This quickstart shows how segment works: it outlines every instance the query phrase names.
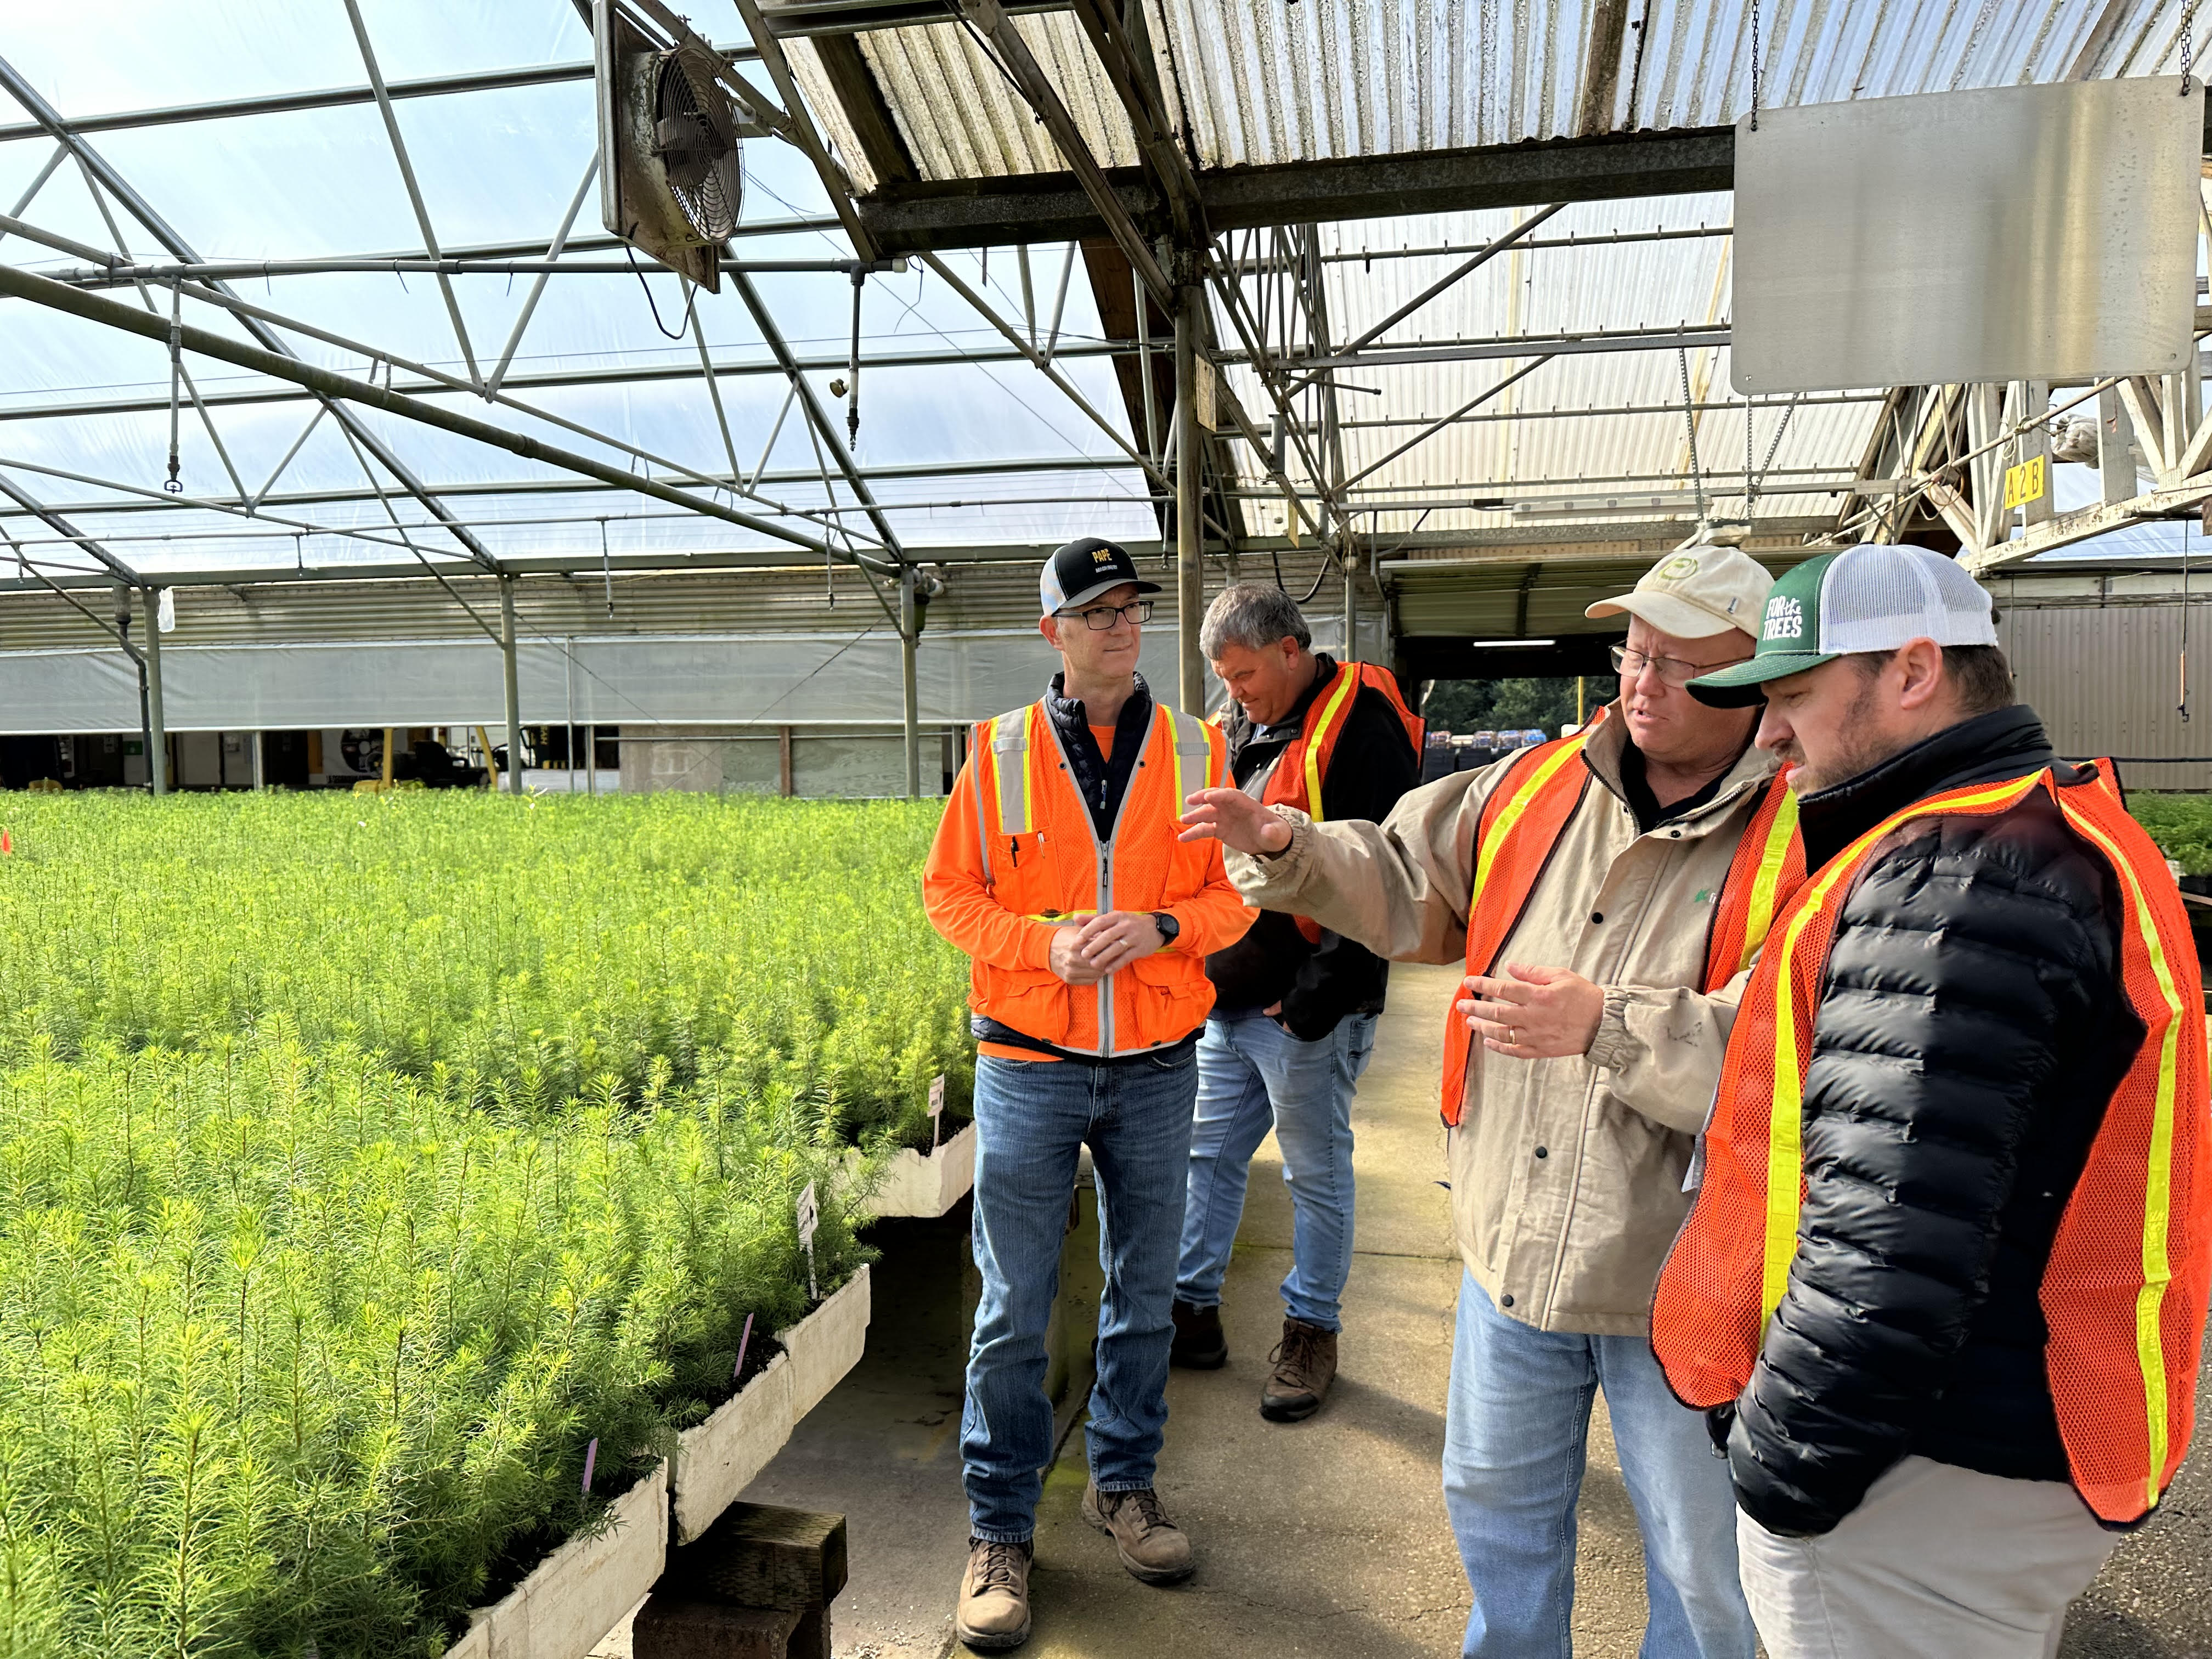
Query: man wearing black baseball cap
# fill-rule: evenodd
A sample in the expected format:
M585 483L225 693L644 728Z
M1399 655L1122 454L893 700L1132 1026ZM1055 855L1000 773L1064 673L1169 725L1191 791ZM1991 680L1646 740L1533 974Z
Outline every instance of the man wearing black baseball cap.
M1757 741L1791 766L1809 878L1779 911L1738 1010L1705 1137L1698 1192L1658 1281L1652 1343L1676 1397L1706 1411L1734 1481L1741 1581L1766 1651L1778 1659L1925 1652L1957 1659L2034 1659L2056 1651L2067 1603L2090 1583L2118 1534L2153 1510L2187 1445L2211 1255L2204 1026L2191 934L2172 878L2103 767L2058 760L2033 712L2016 703L1987 594L1957 562L1926 549L1870 544L1806 561L1776 581L1753 658L1688 682L1693 696L1725 708L1765 702Z
M1044 1392L1045 1346L1071 1190L1083 1146L1093 1152L1105 1273L1087 1429L1091 1481L1081 1504L1085 1520L1112 1537L1127 1571L1147 1584L1176 1583L1194 1569L1191 1541L1167 1516L1153 1486L1163 1439L1175 1278L1197 1083L1196 1037L1213 1000L1205 957L1240 939L1254 918L1228 882L1218 842L1194 849L1178 840L1184 796L1226 779L1226 742L1216 727L1155 702L1136 666L1151 592L1126 550L1091 537L1057 549L1040 578L1041 630L1064 665L1040 701L980 724L926 864L922 890L933 925L971 959L971 1025L977 1040L973 1248L981 1278L961 1433L972 1544L956 1613L956 1633L973 1650L1018 1647L1030 1632L1028 1582L1042 1470L1054 1460L1053 1411Z
M1042 614L1046 619L1076 612L1121 585L1131 587L1131 598L1161 592L1161 585L1140 580L1133 557L1120 544L1094 537L1073 539L1057 549L1046 563L1041 579Z

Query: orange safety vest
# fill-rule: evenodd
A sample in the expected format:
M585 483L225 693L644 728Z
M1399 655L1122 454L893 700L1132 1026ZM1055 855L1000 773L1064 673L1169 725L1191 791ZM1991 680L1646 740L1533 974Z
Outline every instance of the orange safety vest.
M1326 821L1322 804L1322 784L1360 687L1370 686L1382 693L1406 728L1417 763L1423 751L1425 722L1406 706L1394 674L1376 665L1349 662L1340 665L1328 686L1310 700L1298 735L1282 750L1269 770L1261 798L1262 804L1298 806L1316 823ZM1310 944L1318 943L1322 931L1318 923L1303 915L1292 918Z
M977 724L969 766L986 884L1006 908L1054 926L1072 925L1105 911L1158 912L1202 891L1218 848L1212 841L1185 844L1177 840L1184 797L1200 787L1221 787L1227 774L1225 739L1218 730L1159 703L1108 839L1100 842L1053 722L1041 702ZM1095 986L1070 986L1048 970L971 963L971 1007L1016 1031L1073 1052L1111 1056L1178 1041L1203 1024L1214 995L1200 957L1171 949L1140 958Z
M1523 750L1487 799L1478 828L1467 937L1466 972L1472 976L1490 975L1592 777L1580 760L1583 746L1599 722L1594 720L1579 733ZM1719 990L1756 957L1775 915L1806 874L1795 798L1779 774L1770 784L1740 842L1714 908L1702 986L1707 994ZM1461 1120L1473 1036L1455 1008L1448 1012L1440 1106L1444 1123L1455 1127Z
M1761 959L1738 1012L1705 1143L1704 1179L1656 1285L1651 1341L1671 1389L1687 1405L1705 1409L1736 1400L1748 1383L1796 1255L1802 1193L1802 1097L1821 983L1838 915L1856 875L1893 831L1917 818L2003 813L2039 787L2050 791L2072 829L2112 866L2123 899L2121 970L2125 990L2148 1035L2109 1103L2054 1242L2039 1294L2049 1330L2045 1366L2075 1488L2100 1517L2124 1524L2148 1514L2179 1464L2191 1434L2197 1370L2212 1261L2212 1121L2208 1121L2206 1036L2193 939L2177 888L2153 842L2124 810L2100 762L2088 780L2062 787L2049 769L2005 782L1954 789L1907 806L1862 835L1800 890L1781 919L1780 945Z

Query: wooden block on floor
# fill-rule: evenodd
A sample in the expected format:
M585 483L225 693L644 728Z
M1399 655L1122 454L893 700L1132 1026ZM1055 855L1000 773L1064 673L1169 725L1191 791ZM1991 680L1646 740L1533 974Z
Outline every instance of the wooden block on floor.
M738 1502L732 1506L696 1542L671 1551L661 1584L675 1595L750 1607L778 1607L802 1611L826 1607L846 1585L848 1573L846 1525L844 1516Z
M833 1659L830 1611L827 1607L802 1613L789 1640L787 1650L789 1659Z
M632 1659L784 1659L800 1651L815 1659L814 1651L793 1647L793 1633L806 1615L794 1610L738 1607L718 1601L695 1600L656 1589L636 1615L632 1629ZM817 1638L825 1659L829 1649Z

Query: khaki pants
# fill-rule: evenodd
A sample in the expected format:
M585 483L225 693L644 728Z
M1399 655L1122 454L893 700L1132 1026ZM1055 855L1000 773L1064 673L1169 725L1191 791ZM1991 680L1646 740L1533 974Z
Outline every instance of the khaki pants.
M1781 1538L1738 1513L1739 1567L1749 1606L1771 1659L1899 1659L1907 1655L1945 1659L2043 1659L2057 1654L2066 1607L2094 1579L2118 1538L2102 1528L2068 1484L2003 1479L1909 1455L1876 1481L1860 1506L1824 1537Z

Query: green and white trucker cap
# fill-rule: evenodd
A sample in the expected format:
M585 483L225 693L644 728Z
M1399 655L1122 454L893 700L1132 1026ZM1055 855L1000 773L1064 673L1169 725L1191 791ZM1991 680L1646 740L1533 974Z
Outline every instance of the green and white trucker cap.
M1753 658L1689 681L1691 694L1711 707L1745 707L1763 700L1765 683L1816 668L1844 654L1893 650L1915 639L1926 638L1945 647L1998 644L1990 597L1956 561L1929 550L1908 545L1868 544L1810 559L1778 578L1767 599Z

